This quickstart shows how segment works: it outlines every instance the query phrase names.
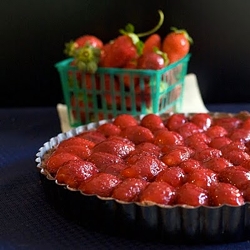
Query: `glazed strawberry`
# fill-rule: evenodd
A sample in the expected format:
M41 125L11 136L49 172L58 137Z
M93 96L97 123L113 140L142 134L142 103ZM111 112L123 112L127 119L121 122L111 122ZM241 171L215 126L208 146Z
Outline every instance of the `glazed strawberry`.
M121 158L125 158L129 153L135 149L134 145L130 144L132 143L126 143L125 141L119 140L109 139L99 143L92 149L92 153L103 152L104 152L117 156Z
M121 114L123 115L119 115L114 119L113 123L121 129L123 129L129 126L133 126L138 125L138 121L133 116L129 114Z
M128 165L132 165L136 163L136 162L142 158L146 157L147 156L153 157L153 158L157 157L158 159L158 155L154 154L154 152L149 152L142 149L140 149L136 150L138 149L135 150L131 152L130 153L125 159L125 161Z
M182 185L184 182L185 173L183 169L179 167L169 167L171 168L167 168L160 172L156 177L155 181L159 182L162 181L166 182L172 186L174 187L178 187Z
M245 184L241 190L243 197L246 202L249 202L250 200L250 182L249 182Z
M187 122L185 123L179 127L177 131L184 139L192 135L193 134L197 133L202 132L200 128L195 124L191 122Z
M190 158L188 160L184 161L179 164L179 167L183 169L186 174L188 174L192 172L197 170L198 169L202 167L201 163L200 162L200 161Z
M242 162L241 166L248 170L249 172L250 170L250 160L246 160Z
M93 163L89 162L80 160L72 160L63 164L58 170L56 175L56 179L58 183L67 185L71 188L78 188L79 185L83 182L92 177L100 171L98 169Z
M105 140L106 138L104 134L103 134L99 131L85 131L87 132L83 132L79 134L78 135L77 137L83 138L92 142L95 144L99 143Z
M208 129L211 126L212 122L212 118L210 114L204 113L196 113L198 114L194 114L191 118L190 121L197 125L200 128L204 131Z
M211 139L204 133L199 132L194 134L193 134L189 136L185 139L185 145L186 145L192 148L197 150L201 150L207 148L209 143L210 143Z
M200 187L194 184L190 183L186 183L177 189L176 196L176 204L180 204L189 205L195 207L204 205L205 206L209 204L209 200L207 191Z
M53 155L53 153L48 159L46 163L46 168L51 175L55 175L60 167L65 163L72 160L83 160L78 156L70 153L64 152Z
M165 128L162 118L158 115L154 114L148 114L144 116L141 120L140 125L149 129L153 132L160 129Z
M250 130L245 129L241 128L237 128L239 129L235 129L230 135L230 139L234 141L243 141L241 142L246 143L250 141Z
M111 123L105 123L101 125L97 128L97 131L101 132L103 134L107 137L113 136L115 135L119 135L121 131L121 129L117 126Z
M222 137L227 136L228 132L227 131L224 127L217 125L211 125L213 126L209 127L205 133L206 133L206 135L212 139L219 137Z
M171 28L172 32L171 32L164 38L162 46L162 51L166 53L169 59L170 64L179 60L189 53L190 47L191 42L192 44L192 39L185 30L179 30L175 28Z
M218 125L221 126L226 129L229 134L232 130L233 130L239 127L242 123L242 122L239 118L235 117L221 117L219 118L215 118L213 122L214 125Z
M155 135L153 142L156 145L160 147L169 146L183 145L184 143L183 137L181 135L174 131L170 131L167 129L160 129L162 130L158 130L154 135Z
M232 150L232 151L225 153L223 153L223 156L227 159L234 165L241 165L244 161L249 160L250 160L250 155L247 153L241 150Z
M185 161L190 158L191 155L189 150L181 149L177 149L173 150L167 154L166 154L161 157L161 161L163 161L166 165L172 167L170 166L175 166L180 164L181 162Z
M157 158L152 156L153 155L145 155L142 157L138 157L138 158L133 164L129 164L129 166L121 172L121 176L124 178L139 178L144 179L148 181L153 181L155 177L156 176L164 169L166 168L165 164Z
M125 128L121 131L120 136L121 136L130 140L136 145L145 142L150 142L152 141L154 137L152 132L147 128L139 125L134 125L136 126L130 126L126 128Z
M55 150L54 154L65 153L69 153L78 156L82 159L84 160L88 158L90 156L91 152L91 148L87 147L88 146L83 146L73 145L66 147L60 147L60 144L59 147Z
M170 205L174 203L175 199L175 188L165 182L153 182L149 184L142 192L140 196L140 201L142 204L149 205L153 204Z
M245 184L249 182L250 178L250 172L246 169L240 166L234 166L226 168L219 173L218 176L219 181L229 183L235 186L240 189L240 188L244 187Z
M99 173L94 176L94 177L89 179L88 181L84 182L79 186L79 190L83 192L85 194L90 194L97 195L103 197L110 197L114 189L121 181L118 177L111 174L105 173Z
M222 157L217 157L219 158L213 158L207 161L203 162L203 165L204 167L209 169L217 173L221 172L221 171L227 167L231 167L234 165L226 159Z
M141 179L133 178L129 178L127 179L126 179L114 188L112 195L113 198L119 200L127 202L137 201L138 197L142 191L146 188L149 183L146 181Z
M99 170L103 172L109 165L119 163L119 164L123 164L124 162L121 158L116 155L111 154L104 152L95 152L97 153L92 153L88 159L87 160L95 164Z
M213 148L208 147L204 149L203 149L200 151L196 151L196 153L194 155L194 159L198 160L202 162L208 161L209 160L213 158L217 158L222 156L222 154L221 150Z
M200 168L188 174L186 180L187 183L191 183L202 188L206 190L214 184L218 182L218 178L216 173L213 171L209 169L205 168Z
M74 146L79 146L86 147L90 148L90 149L94 147L95 143L93 143L93 142L86 139L82 138L75 136L77 137L72 137L65 140L61 141L57 148L60 148Z
M222 136L224 137L219 137L213 138L209 144L209 147L216 148L216 149L220 149L227 145L231 143L233 141L230 138L226 137Z
M154 144L150 142L144 142L137 145L136 146L134 151L130 153L130 155L138 152L147 152L158 157L161 155L161 148Z
M140 69L144 69L149 70L147 69L155 70L159 70L167 66L168 64L168 59L165 53L160 52L162 51L157 51L155 52L151 52L143 53L137 60L137 68Z
M245 119L241 125L241 128L245 129L250 130L250 117L246 118L248 119Z
M114 175L119 177L122 170L126 168L128 166L124 163L111 163L110 165L106 165L108 166L106 167L104 172L107 173Z
M240 206L244 204L244 199L239 189L232 185L228 183L218 182L220 183L218 183L210 188L209 193L211 205L216 206L224 205L225 204L229 205Z
M229 144L227 144L221 148L221 150L223 154L224 155L225 155L231 152L231 151L238 150L245 151L246 149L246 147L244 143L240 141L234 141L230 142Z
M177 114L173 114L168 118L167 119L165 123L165 126L170 130L176 131L180 126L187 122L187 119L184 114L175 113Z

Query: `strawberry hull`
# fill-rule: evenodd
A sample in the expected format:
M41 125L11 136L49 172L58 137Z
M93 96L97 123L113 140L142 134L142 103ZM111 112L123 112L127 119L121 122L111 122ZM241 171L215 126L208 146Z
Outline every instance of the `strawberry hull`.
M64 101L67 107L69 120L71 127L74 127L98 120L111 118L124 113L135 115L153 113L161 114L167 112L181 112L182 99L184 88L184 79L187 73L188 63L191 55L189 54L180 60L162 69L158 70L127 69L119 68L109 68L99 67L95 74L89 74L79 71L72 63L72 59L67 59L63 61L59 62L55 65L59 73L64 97Z

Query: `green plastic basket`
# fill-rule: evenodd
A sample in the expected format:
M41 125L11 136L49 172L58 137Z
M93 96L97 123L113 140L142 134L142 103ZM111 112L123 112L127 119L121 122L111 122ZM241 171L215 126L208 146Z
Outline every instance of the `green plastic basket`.
M170 65L160 70L149 70L110 68L99 68L95 74L87 74L80 71L72 64L72 58L59 62L55 65L59 73L61 81L65 104L67 106L70 125L74 127L91 122L103 119L109 119L118 115L125 113L133 115L137 115L151 113L161 114L167 112L177 112L181 111L183 93L184 89L184 79L187 72L188 63L191 55L189 54L177 62Z

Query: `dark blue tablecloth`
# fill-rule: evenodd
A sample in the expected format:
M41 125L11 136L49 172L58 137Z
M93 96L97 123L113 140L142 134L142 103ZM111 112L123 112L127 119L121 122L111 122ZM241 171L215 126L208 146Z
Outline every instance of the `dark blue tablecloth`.
M250 249L250 241L227 244L209 245L196 245L192 246L184 245L176 245L161 243L152 243L140 240L133 240L122 237L117 237L93 231L89 231L73 222L68 220L56 212L46 201L44 191L41 185L38 172L36 168L35 155L40 147L50 138L60 133L60 123L57 115L56 108L30 108L0 109L0 249L111 249L171 249L175 250L184 249L239 249ZM210 111L237 112L242 110L246 110L250 111L250 104L226 104L222 105L206 105Z

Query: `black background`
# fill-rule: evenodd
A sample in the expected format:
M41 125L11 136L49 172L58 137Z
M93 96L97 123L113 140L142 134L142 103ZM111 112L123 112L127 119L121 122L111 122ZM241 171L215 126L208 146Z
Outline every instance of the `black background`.
M172 26L186 29L195 41L191 49L192 56L188 72L196 73L204 103L249 102L250 98L250 17L249 13L250 1L246 0L188 0L158 0L150 1L128 0L124 1L112 0L105 1L99 0L22 0L1 0L0 5L0 32L1 36L0 43L1 52L0 79L0 107L27 106L52 106L62 101L62 93L58 74L54 66L55 63L65 58L63 53L64 43L83 34L92 34L100 37L105 43L118 35L118 30L130 22L134 24L137 32L145 31L153 27L158 21L158 8L165 13L165 22L158 32L163 38Z

